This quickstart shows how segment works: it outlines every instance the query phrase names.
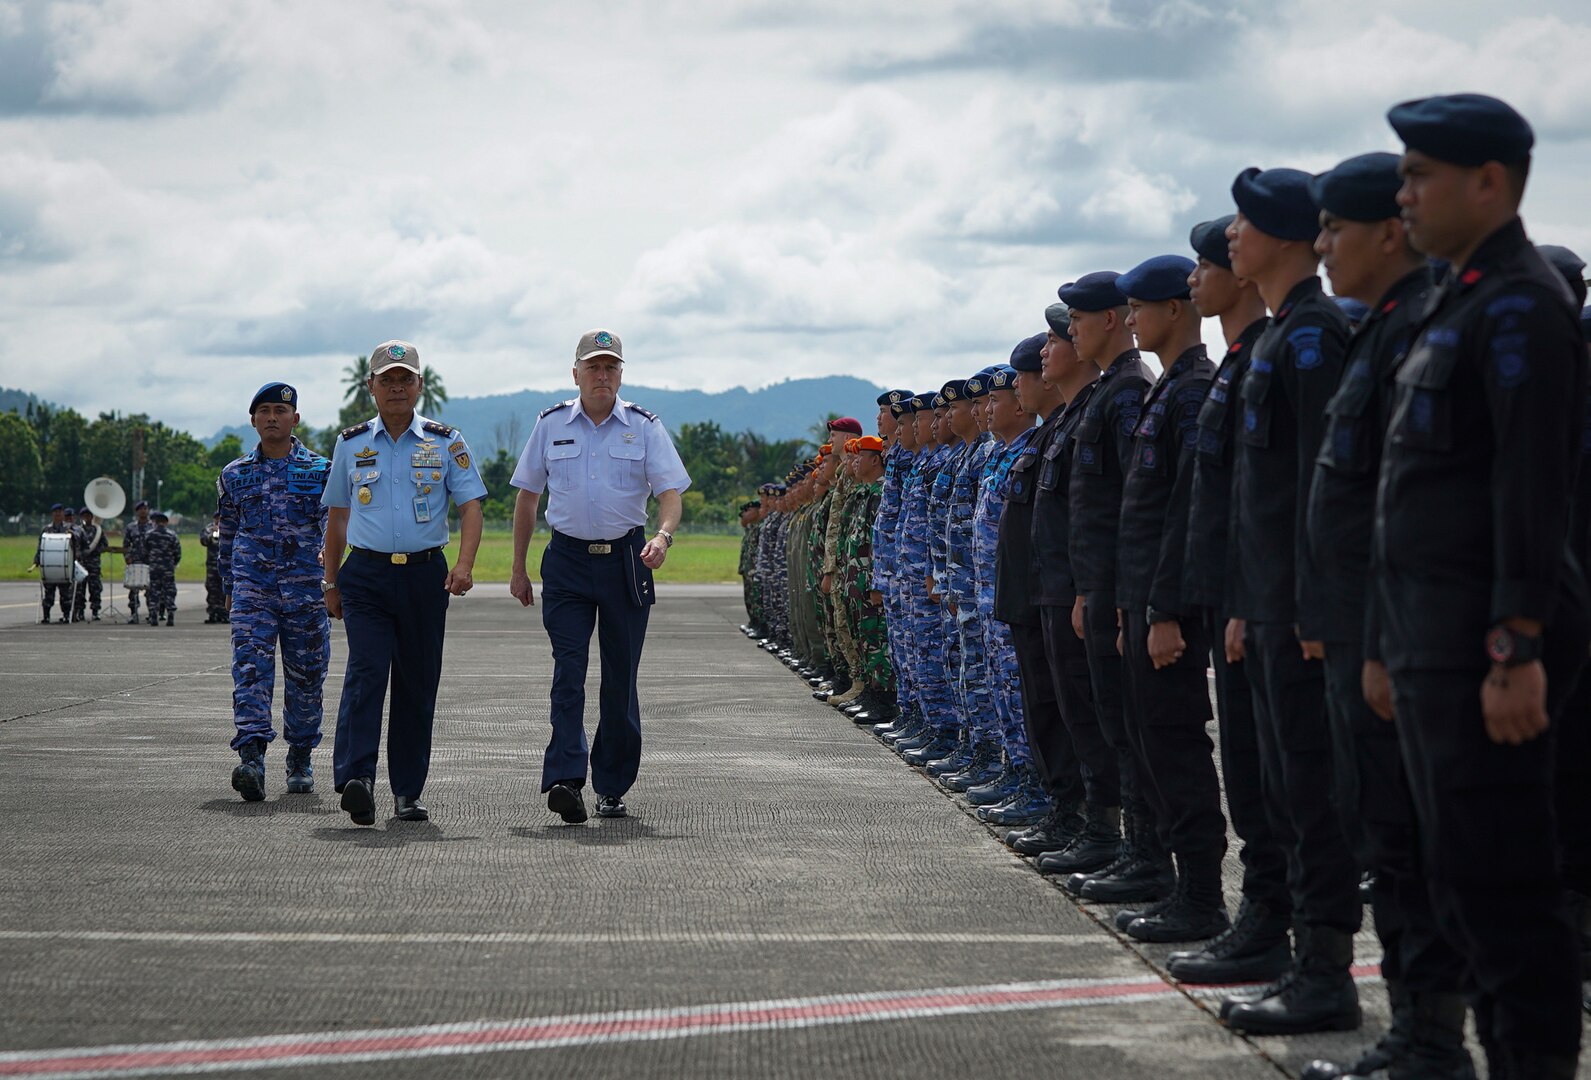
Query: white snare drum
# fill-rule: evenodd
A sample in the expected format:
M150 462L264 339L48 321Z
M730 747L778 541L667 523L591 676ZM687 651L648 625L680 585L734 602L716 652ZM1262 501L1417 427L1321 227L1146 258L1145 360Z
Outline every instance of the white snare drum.
M124 574L124 586L128 589L135 589L148 588L150 583L149 568L148 564L131 564L126 566Z
M72 580L73 555L71 535L62 533L47 533L40 536L40 548L38 559L40 565L42 581L47 584L70 584Z

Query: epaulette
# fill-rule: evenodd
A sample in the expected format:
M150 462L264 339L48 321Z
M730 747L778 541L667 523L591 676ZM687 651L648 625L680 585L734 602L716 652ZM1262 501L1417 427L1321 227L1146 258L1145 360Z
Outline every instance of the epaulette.
M450 436L453 432L453 428L446 424L437 421L427 420L422 423L422 429L427 432L445 436Z
M626 403L626 407L631 410L638 413L648 420L653 421L659 420L657 415L633 403Z
M541 411L538 415L538 419L544 418L556 412L574 405L577 399L570 399L549 407Z
M370 430L372 426L373 421L367 421L363 423L344 430L340 433L340 439L347 440Z

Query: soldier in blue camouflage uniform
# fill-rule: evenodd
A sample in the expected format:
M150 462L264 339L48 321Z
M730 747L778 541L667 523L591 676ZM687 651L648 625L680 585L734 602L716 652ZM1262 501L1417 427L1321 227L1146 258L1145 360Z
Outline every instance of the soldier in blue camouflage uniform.
M210 524L201 531L200 541L205 550L206 624L227 623L225 591L219 572L220 512L216 511Z
M873 588L884 595L887 633L891 666L896 681L895 706L898 714L887 721L880 720L876 732L883 735L912 721L919 713L909 660L906 593L910 583L901 566L903 514L906 484L918 458L914 397L907 391L891 391L890 411L896 425L893 444L885 455L886 469L878 515L875 521L873 545Z
M79 529L81 539L78 558L87 573L86 579L78 589L74 604L73 621L83 621L86 608L91 609L92 621L100 621L102 594L101 556L110 546L103 528L96 523L90 508L82 507L79 513L80 522Z
M155 626L163 615L167 626L173 626L176 607L175 567L181 562L181 543L176 533L168 528L169 517L163 510L155 510L150 516L155 526L145 539L145 552L150 572L148 625Z
M973 522L974 596L978 617L984 628L986 677L991 692L998 735L1017 783L1009 798L979 811L980 817L994 824L1027 825L1041 820L1050 809L1050 801L1034 765L1026 735L1018 660L1010 625L995 618L995 571L1000 521L1006 498L1006 487L1011 469L1037 429L1018 403L1015 391L1016 369L1003 365L987 378L990 386L985 408L987 425L998 444L985 470Z
M265 798L264 749L276 736L271 717L278 641L284 674L283 725L288 747L286 767L288 793L307 793L313 790L312 749L321 742L322 692L330 656L329 621L320 583L324 572L320 559L328 513L321 503L331 463L302 444L291 432L298 422L296 390L275 381L259 389L250 405L251 422L261 437L256 449L226 465L217 481L220 527L218 564L232 624L235 734L230 745L241 757L232 774L232 785L247 802Z
M150 510L147 501L139 500L134 507L135 518L124 527L122 545L117 549L123 556L125 566L147 565L146 540L154 528L150 518ZM140 596L148 590L144 586L127 588L129 614L127 625L137 625L139 620Z

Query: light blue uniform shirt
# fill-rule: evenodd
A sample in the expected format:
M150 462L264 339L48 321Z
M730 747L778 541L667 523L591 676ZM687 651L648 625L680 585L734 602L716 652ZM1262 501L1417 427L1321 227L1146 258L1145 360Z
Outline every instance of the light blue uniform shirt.
M569 536L590 541L614 540L647 522L647 497L666 490L686 491L691 481L663 423L654 415L617 397L613 411L600 425L592 423L577 398L541 412L511 479L512 486L536 493L552 490L544 515L549 527Z
M346 540L350 545L380 552L414 552L447 545L449 538L447 515L449 498L459 506L484 497L486 489L468 447L459 431L415 414L409 427L393 442L379 418L347 430L337 438L328 481L321 499L323 506L350 508ZM360 495L368 490L368 501Z

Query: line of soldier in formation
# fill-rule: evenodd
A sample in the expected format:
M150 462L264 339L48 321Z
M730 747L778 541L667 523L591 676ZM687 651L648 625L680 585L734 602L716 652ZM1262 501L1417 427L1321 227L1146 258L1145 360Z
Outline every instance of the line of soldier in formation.
M43 535L70 535L71 561L82 566L87 575L82 582L43 582L41 624L100 621L103 599L102 555L121 552L128 566L148 566L148 587L128 587L129 625L139 624L140 594L147 590L147 625L158 625L161 619L173 627L177 604L175 569L182 559L181 539L169 526L169 516L162 510L151 511L146 501L136 503L134 520L126 523L119 548L111 545L107 534L86 505L76 512L59 502L50 507L52 521L44 527L33 565L37 568L44 556ZM59 604L59 620L52 620L52 610Z
M1226 995L1220 1015L1234 1030L1271 1035L1358 1028L1362 1017L1351 963L1365 899L1371 903L1393 1018L1387 1033L1354 1063L1312 1062L1304 1076L1475 1077L1463 1030L1468 1007L1494 1078L1574 1077L1580 1041L1591 845L1591 680L1581 676L1591 638L1584 570L1591 549L1591 411L1588 407L1584 263L1565 249L1533 246L1518 215L1535 140L1525 118L1496 98L1466 94L1404 102L1387 115L1406 151L1359 155L1318 176L1287 168L1244 170L1232 185L1235 214L1192 227L1191 254L1159 254L1125 273L1092 272L1062 286L1043 333L1019 342L1009 361L926 392L881 395L877 437L837 420L834 441L743 508L747 633L952 792L1081 900L1122 904L1114 923L1138 941L1189 943L1168 964L1182 982L1249 985ZM1241 903L1229 915L1220 878L1228 837L1208 724L1212 668L1227 811L1241 845ZM1202 318L1218 318L1227 352L1215 363L1200 341Z

